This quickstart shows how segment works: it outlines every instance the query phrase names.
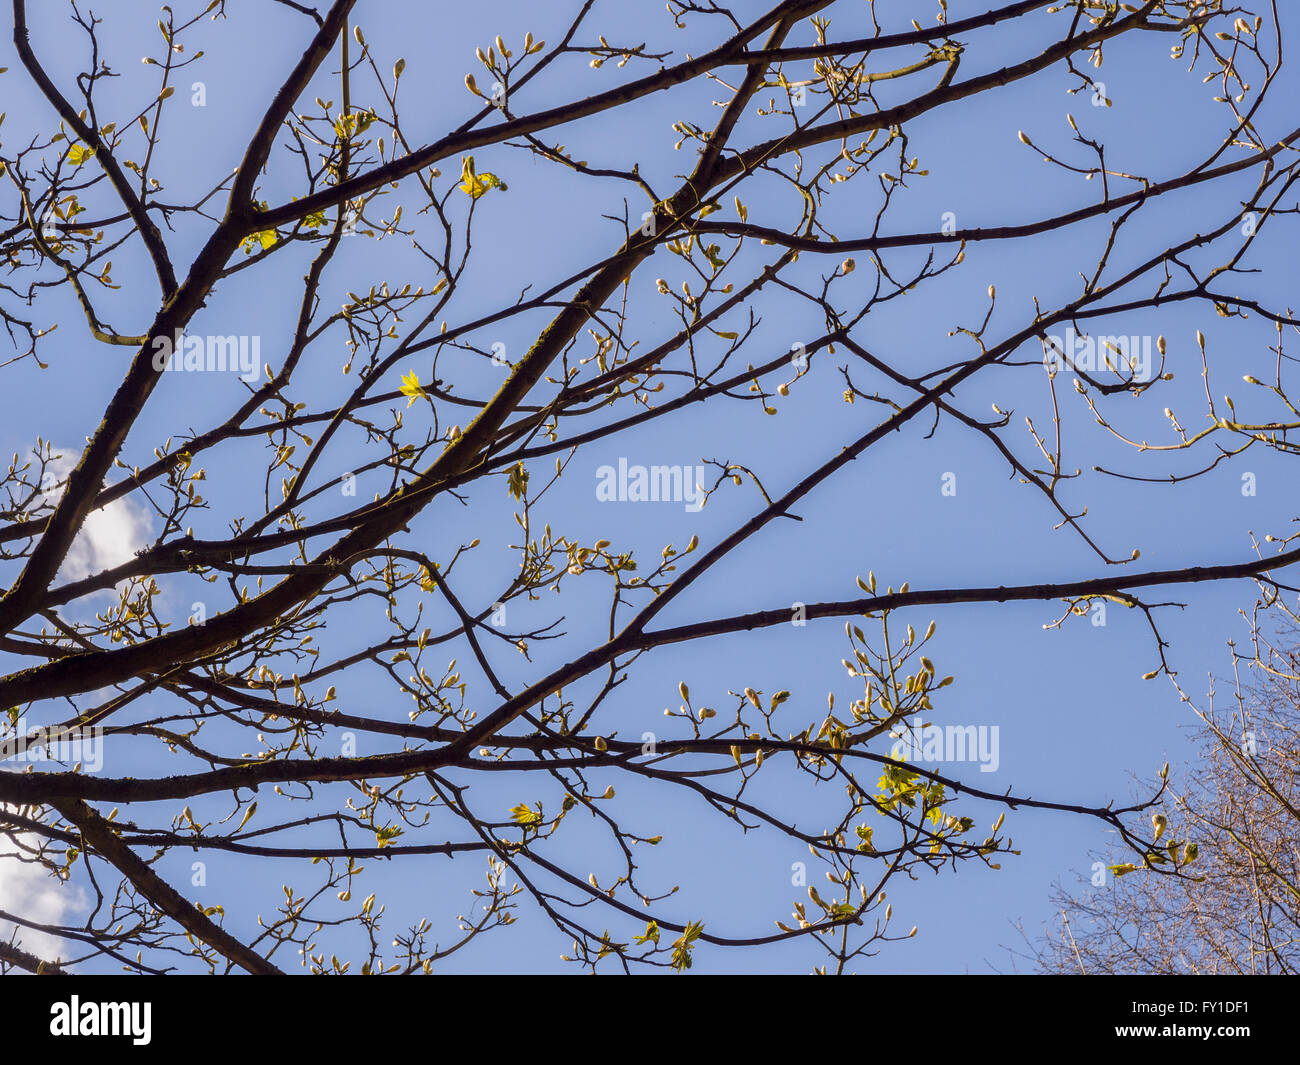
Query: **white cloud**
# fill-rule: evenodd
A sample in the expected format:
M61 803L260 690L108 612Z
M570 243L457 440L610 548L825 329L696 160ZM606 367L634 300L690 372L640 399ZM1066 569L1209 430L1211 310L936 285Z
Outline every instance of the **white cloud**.
M78 887L55 879L40 865L20 860L15 856L22 853L9 837L0 837L0 909L33 922L44 924L65 923L66 916L85 906L84 896ZM69 953L63 938L17 926L16 944L21 948L43 960L56 960ZM15 925L0 920L0 937L8 942ZM4 811L0 807L0 819Z
M152 529L148 514L139 505L124 497L90 513L70 548L59 574L66 580L77 580L127 562L147 543ZM79 452L72 449L53 448L54 452L63 455L46 469L61 483L79 460ZM52 504L64 491L62 486L55 492L47 493L47 500Z

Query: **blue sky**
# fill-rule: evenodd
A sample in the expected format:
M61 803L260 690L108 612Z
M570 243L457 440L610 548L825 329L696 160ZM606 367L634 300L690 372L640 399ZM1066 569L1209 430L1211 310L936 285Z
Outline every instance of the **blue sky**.
M669 608L659 625L855 595L854 578L873 569L881 584L934 588L1076 580L1106 572L1033 488L1018 484L991 445L950 421L917 418L800 502L801 522L774 522ZM1112 605L1103 628L1078 618L1054 630L1055 602L935 607L903 615L919 630L938 620L931 658L958 681L936 703L935 722L999 726L999 769L957 768L974 786L1093 806L1131 797L1133 780L1188 757L1191 714L1167 679L1141 680L1158 660L1141 615ZM890 213L884 232L937 229L946 211L964 228L1019 223L1093 202L1097 189L1044 163L1016 139L1021 129L1045 149L1071 153L1066 112L1105 144L1112 166L1161 179L1200 161L1226 128L1211 87L1168 55L1169 35L1146 34L1108 48L1100 73L1113 107L1093 108L1061 67L913 121L909 149L930 171ZM872 405L843 403L840 353L821 356L770 418L755 404L704 404L578 453L538 516L584 542L602 536L652 559L666 542L711 544L761 504L752 485L720 492L699 515L672 504L597 503L596 468L608 462L698 464L710 459L745 461L775 494L872 425ZM1064 497L1112 557L1140 548L1144 569L1233 562L1251 557L1251 533L1283 535L1294 518L1293 482L1275 454L1258 452L1177 487L1098 477L1093 465L1150 477L1195 468L1196 456L1137 455L1098 427L1067 383L1061 389L1066 465L1086 472ZM1080 817L1020 810L1006 819L1016 849L997 872L970 865L890 886L898 926L920 931L859 968L904 972L983 972L1010 967L1005 948L1050 920L1053 882L1072 884L1113 841L1101 825ZM510 302L523 286L561 277L618 247L624 184L563 176L520 149L494 148L475 157L511 187L483 198L475 213L475 261L447 318L454 323ZM948 364L971 352L950 330L982 320L991 282L998 292L989 335L996 340L1078 291L1078 270L1091 270L1109 225L1103 220L1017 242L971 244L961 268L871 312L857 340L904 369ZM205 25L191 40L209 53L189 70L206 84L207 106L190 107L184 80L169 108L158 172L173 203L200 196L234 165L263 105L308 37L308 20L276 4L230 4L230 21ZM666 835L648 868L656 887L682 884L667 912L731 934L764 934L802 893L789 876L806 852L764 831L743 836L684 798L619 782L618 811L637 827ZM860 694L838 664L846 652L842 621L830 620L665 648L642 662L604 713L623 737L660 727L683 679L701 703L725 702L725 691L790 689L794 719L820 722L829 690L843 703ZM553 39L570 4L416 5L361 1L355 14L382 71L402 55L406 136L429 141L473 112L461 80L494 35ZM1112 400L1106 409L1133 436L1157 440L1165 404L1198 426L1204 389L1194 331L1204 330L1212 357L1212 390L1248 404L1242 374L1270 377L1272 330L1184 303L1108 321L1103 332L1168 337L1173 380L1154 398ZM47 395L44 404L4 402L0 446L13 453L40 435L71 448L94 428L129 354L89 342L71 304L45 303L60 325L39 369L29 361L7 369L7 396ZM715 88L695 83L639 102L627 114L584 120L556 134L577 159L640 170L660 190L694 162L690 151L672 152L674 120L712 121ZM1180 681L1197 698L1229 662L1225 640L1243 637L1253 583L1187 586L1148 598L1187 604L1158 613ZM434 553L479 536L484 546L460 569L459 591L481 608L513 567L511 501L496 478L458 504L443 502L412 523L412 539ZM260 333L263 358L276 365L295 311L307 252L300 247L223 283L192 331ZM403 922L425 912L440 928L470 904L464 889L482 879L482 862L416 859L376 866L373 885ZM1251 178L1182 192L1145 209L1115 251L1117 269L1222 221L1251 187ZM128 442L124 460L142 464L161 440L207 424L244 394L234 379L201 388L165 378ZM1033 458L1023 418L1049 429L1052 409L1043 373L1024 368L983 373L955 393L961 410L987 418L992 403L1017 412L1003 438L1024 460ZM553 971L568 943L525 902L520 922L448 961L447 970ZM108 97L143 101L152 73L138 58L156 43L155 5L131 1L106 12L100 47L120 74ZM564 616L569 642L499 662L508 685L536 679L605 623L603 588L580 586L537 606L531 622ZM331 298L378 283L431 282L405 240L355 241L325 284ZM593 30L676 54L704 51L698 31L675 31L659 2L597 4ZM1045 16L969 36L962 77L1037 53L1060 20ZM819 315L790 294L768 289L752 307L763 319L752 362L821 334ZM249 508L249 467L263 452L256 443L205 461L211 525L196 534L219 537L227 511ZM137 249L121 249L105 317L124 330L144 330L157 292ZM32 43L65 88L85 54L63 3L32 5ZM52 123L5 43L1 52L5 150ZM573 64L537 81L515 108L532 111L609 87L635 71ZM664 251L636 273L630 290L643 349L673 330L654 279L682 280L674 259ZM205 898L266 899L301 872L211 859ZM1278 305L1296 267L1294 246L1274 233L1252 251L1250 291ZM806 969L816 958L804 946L766 952L699 950L696 972ZM860 181L827 198L821 218L841 239L866 233L879 205L872 186ZM337 332L312 351L300 398L336 397L345 350ZM763 179L743 194L753 220L778 228L798 222L799 198ZM259 194L273 205L299 193L300 167L277 148ZM789 777L776 772L764 784L811 828L836 794L782 794ZM493 815L534 796L529 782L492 779L472 791ZM406 706L370 706L374 680L359 673L339 681L340 706L404 715ZM481 341L519 354L546 319L534 314ZM870 33L863 3L832 8L832 38ZM490 389L494 368L448 360L462 395ZM198 251L207 227L184 221L168 239L178 265ZM889 28L933 17L933 5L876 5ZM1281 85L1257 124L1268 140L1290 130L1278 107L1293 86ZM865 254L834 290L848 300L873 283ZM812 284L840 260L805 254L795 275ZM592 841L578 826L558 848L581 867ZM338 102L335 55L310 92ZM928 72L882 91L886 103L931 84ZM178 580L167 598L182 621L196 592ZM895 272L921 263L925 249L889 253ZM737 144L773 135L752 117L737 131ZM323 645L344 652L355 634L344 628L321 635ZM965 800L979 827L993 822L997 808ZM175 854L164 866L183 886L190 856ZM989 5L950 0L953 20ZM403 186L390 200L416 208L416 190ZM750 241L745 266L774 257ZM1242 472L1256 474L1257 495L1242 496ZM414 369L428 380L424 353L392 376ZM753 18L765 5L747 0L733 9ZM114 760L114 776L142 768ZM473 682L467 648L455 654ZM939 490L951 472L956 495Z

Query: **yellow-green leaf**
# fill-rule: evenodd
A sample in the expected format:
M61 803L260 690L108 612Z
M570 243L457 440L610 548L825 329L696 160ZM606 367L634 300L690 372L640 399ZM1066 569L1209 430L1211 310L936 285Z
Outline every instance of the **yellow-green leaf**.
M408 397L408 408L425 393L416 373L412 371L402 377L401 394Z
M486 193L489 189L498 188L504 192L509 187L494 174L489 172L477 173L475 167L473 156L464 156L462 163L462 182L459 187L473 199L477 199Z
M511 468L509 472L508 491L514 498L523 499L528 484L529 474L522 461Z

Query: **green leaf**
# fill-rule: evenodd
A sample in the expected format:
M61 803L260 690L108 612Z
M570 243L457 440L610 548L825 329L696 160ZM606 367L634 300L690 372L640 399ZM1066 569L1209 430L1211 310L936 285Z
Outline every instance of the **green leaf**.
M526 804L520 804L510 809L513 820L518 824L527 828L534 827L540 823L542 819L541 806L535 811Z
M704 926L702 922L690 922L679 938L674 941L671 959L673 969L678 972L683 972L691 967L692 963L691 949L694 942L700 938Z
M255 253L258 249L267 250L279 243L279 236L276 230L272 229L257 232L244 239L241 246L246 254Z
M348 139L365 132L376 119L376 115L368 110L341 116L334 124L335 133L342 139Z
M508 489L511 496L517 499L523 500L528 484L529 474L521 460L509 470Z
M495 188L506 191L509 187L494 174L489 172L477 173L475 167L473 156L464 156L462 162L462 182L459 187L475 201L489 190Z
M654 942L655 946L659 944L660 930L656 922L652 919L647 925L644 935L634 936L634 941L638 943Z
M402 377L402 383L400 393L408 397L408 408L425 393L416 373L412 371Z

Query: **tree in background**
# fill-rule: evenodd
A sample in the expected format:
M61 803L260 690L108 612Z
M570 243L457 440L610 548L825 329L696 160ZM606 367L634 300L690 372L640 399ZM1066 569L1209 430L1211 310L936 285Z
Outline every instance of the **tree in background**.
M1088 974L1291 975L1300 971L1300 645L1295 613L1280 599L1273 608L1283 616L1272 639L1258 622L1252 625L1250 654L1235 650L1232 703L1227 710L1215 706L1213 691L1206 709L1196 710L1202 722L1202 757L1187 769L1182 783L1153 816L1153 826L1165 838L1196 841L1196 861L1178 876L1159 875L1128 861L1098 885L1056 895L1062 922L1037 941L1033 956L1040 972Z
M930 616L942 605L1047 602L1069 620L1126 608L1151 622L1154 676L1169 671L1150 589L1250 577L1271 597L1300 547L1154 571L1089 527L1090 479L1076 453L1120 441L1151 479L1191 479L1172 459L1214 467L1248 448L1293 450L1282 331L1294 324L1253 272L1252 249L1291 220L1299 130L1276 128L1263 102L1280 68L1282 27L1220 2L1018 2L959 17L940 0L923 27L856 1L786 0L753 17L710 3L670 0L662 42L620 39L620 5L572 1L555 33L504 25L493 41L464 41L464 95L407 99L416 64L375 50L356 2L264 6L298 20L302 48L258 113L224 116L246 132L239 160L169 159L167 134L214 54L239 64L240 35L223 33L224 3L166 7L144 57L105 54L104 25L77 3L62 5L76 38L34 32L25 0L11 0L17 62L0 78L26 81L49 109L3 126L0 315L13 345L4 402L25 413L49 402L51 375L89 390L106 365L122 369L86 424L55 426L9 464L0 504L0 741L12 758L98 739L102 750L0 774L1 867L37 870L85 900L73 917L0 911L14 932L0 963L23 969L423 971L526 912L553 924L566 957L587 968L686 967L699 949L804 943L815 966L839 972L897 937L888 885L1011 852L1006 809L1051 809L1105 822L1137 856L1179 871L1190 857L1151 837L1147 798L1124 808L1023 795L904 757L894 741L952 706ZM819 549L806 509L905 430L941 424L998 456L1093 559L1094 575L918 588ZM925 200L930 175L970 173L970 158L917 154L928 122L952 129L978 104L1038 84L1074 94L1068 129L1009 137L978 164L1020 182L1011 156L1058 184L1057 206L1001 225ZM671 857L679 810L809 852L791 873L795 910L743 929L721 890L687 913L674 894L703 864ZM1205 76L1222 122L1186 130L1159 173L1138 173L1105 147L1098 120L1112 104L1098 70L1110 63L1172 64ZM820 631L844 619L843 645L826 641L827 677L846 669L853 695L823 704L816 677L768 691L681 682L667 653L767 629ZM1200 307L1236 325L1276 324L1276 381L1252 381L1252 412L1212 398L1188 413L1167 358L1209 373L1213 342L1129 344L1134 315L1185 315ZM472 238L534 184L536 218L563 215L586 262L510 292L480 282L533 239L492 247ZM594 466L596 500L678 499L674 533L588 534L559 499ZM903 302L934 318L943 284L979 302L943 346L879 347L866 324ZM1061 297L1001 302L977 255L1046 236ZM792 603L763 598L762 542L799 522L810 587L839 583L847 598ZM623 463L634 439L668 445L701 405L719 413L700 467ZM725 412L778 435L802 472L790 479L749 462ZM149 532L108 565L86 546L107 514L133 514ZM565 149L600 122L642 130L639 159ZM739 583L754 609L721 615L710 606L709 579ZM251 323L239 304L251 289L278 294L283 323ZM815 390L825 445L779 413ZM430 916L384 901L419 881ZM82 42L79 76L48 65ZM589 206L613 188L623 207L601 218ZM889 498L851 500L906 523ZM452 894L466 863L487 881ZM791 307L821 326L792 336ZM668 100L678 111L671 132L652 115ZM655 680L678 690L664 716ZM1179 212L1189 194L1217 214ZM1010 411L1035 402L1027 433Z

